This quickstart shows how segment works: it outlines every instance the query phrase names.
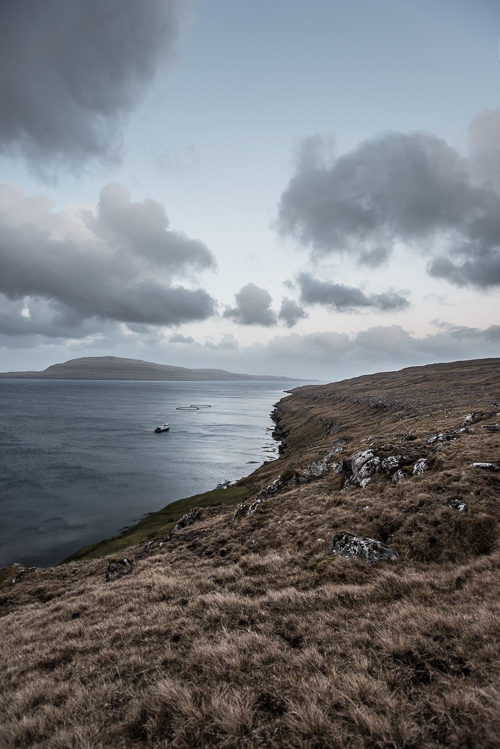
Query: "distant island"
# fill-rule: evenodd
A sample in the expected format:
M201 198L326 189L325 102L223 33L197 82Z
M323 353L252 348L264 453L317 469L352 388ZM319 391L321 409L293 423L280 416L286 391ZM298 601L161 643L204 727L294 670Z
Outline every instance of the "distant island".
M219 369L193 369L138 360L111 356L101 357L83 357L52 365L42 371L8 372L0 373L0 378L31 379L71 379L94 380L132 380L155 381L205 381L224 380L229 381L252 380L276 380L298 381L294 378L265 375L256 375L233 373Z

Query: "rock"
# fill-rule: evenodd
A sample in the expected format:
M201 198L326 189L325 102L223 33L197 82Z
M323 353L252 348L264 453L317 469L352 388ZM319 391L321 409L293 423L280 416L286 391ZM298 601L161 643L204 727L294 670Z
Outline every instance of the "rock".
M397 455L391 455L384 459L381 464L382 469L389 475L392 471L396 471L403 456L399 454Z
M498 424L494 424L496 425L482 425L481 428L484 429L491 431L500 431L500 425Z
M473 423L477 415L476 413L469 413L465 418L464 420L460 426L460 428L464 428L468 426Z
M334 454L344 451L345 447L348 443L348 440L344 438L338 438L333 444L329 452L325 458L325 463L332 458Z
M392 478L392 482L396 484L400 481L405 478L405 475L401 469L398 469L394 474Z
M453 441L461 438L454 436L455 432L451 431L447 431L442 433L436 434L430 437L427 441L428 444L433 444L438 441L441 442Z
M365 450L355 454L350 461L350 473L344 469L343 471L347 476L343 489L345 489L351 486L359 486L363 488L370 483L372 474L379 470L381 461L379 457L375 456L371 450Z
M181 529L193 524L195 522L200 518L201 514L200 510L193 508L182 517L174 527L173 532L181 530Z
M472 464L472 466L478 468L496 470L498 466L494 463L488 462L476 462Z
M424 472L428 470L428 464L427 459L423 458L416 462L413 468L412 475L420 475L424 473Z
M451 500L447 503L450 508L460 511L466 512L468 511L468 507L466 503L461 500L457 498Z
M256 499L249 507L247 511L245 512L245 516L248 516L254 513L259 505L261 504L263 500L261 499Z
M346 558L357 557L370 564L383 559L393 560L397 559L397 554L394 550L382 543L373 539L365 537L361 537L345 532L340 532L333 536L330 548L330 552Z
M304 478L318 478L326 474L328 467L326 463L322 461L318 461L312 463L304 470L302 474Z
M120 575L127 574L131 572L131 564L129 560L125 557L123 558L114 558L109 561L107 570L104 575L104 581L108 582L114 579Z

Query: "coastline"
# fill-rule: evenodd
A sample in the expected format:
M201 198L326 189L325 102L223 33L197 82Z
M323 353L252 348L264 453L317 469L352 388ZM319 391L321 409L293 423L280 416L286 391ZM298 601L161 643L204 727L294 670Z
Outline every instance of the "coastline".
M276 403L270 416L275 425L272 436L279 443L278 448L279 458L267 461L246 476L241 478L228 487L219 486L211 490L174 501L157 511L149 513L143 519L114 536L83 547L59 562L58 566L70 562L95 560L111 554L115 554L138 544L170 536L175 526L185 514L192 510L214 508L218 506L237 505L254 496L263 488L263 478L269 471L269 466L278 462L286 448L285 439L289 434L281 425L279 410L280 404L295 391L283 391L289 394Z

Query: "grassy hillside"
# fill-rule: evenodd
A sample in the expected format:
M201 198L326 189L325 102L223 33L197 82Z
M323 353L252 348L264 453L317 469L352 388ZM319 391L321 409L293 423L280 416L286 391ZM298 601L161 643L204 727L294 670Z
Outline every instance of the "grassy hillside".
M274 416L286 444L281 458L262 467L236 488L198 497L150 516L119 540L130 547L98 546L79 552L91 557L110 551L116 556L67 563L51 569L4 568L0 575L1 691L0 746L53 748L218 747L259 747L411 749L447 747L497 748L500 734L500 542L500 359L406 369L323 386L299 388L279 403ZM367 537L392 548L398 559L372 563L330 553L330 540L342 532ZM123 556L131 561L131 572L104 583L109 561L119 565ZM179 515L194 505L202 511L192 524L172 532Z

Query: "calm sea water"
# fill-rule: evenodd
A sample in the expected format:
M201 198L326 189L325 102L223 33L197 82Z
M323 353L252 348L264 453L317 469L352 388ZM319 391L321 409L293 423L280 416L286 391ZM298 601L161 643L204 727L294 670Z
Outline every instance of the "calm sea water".
M34 380L0 380L0 566L16 561L37 566L53 565L83 546L114 535L123 527L177 499L212 489L220 482L235 480L248 474L264 461L277 457L277 443L272 439L270 414L274 403L285 395L282 391L305 383L251 381L245 382L169 382ZM155 435L154 426L170 422L170 432ZM192 404L210 404L210 408L196 410L176 410Z

